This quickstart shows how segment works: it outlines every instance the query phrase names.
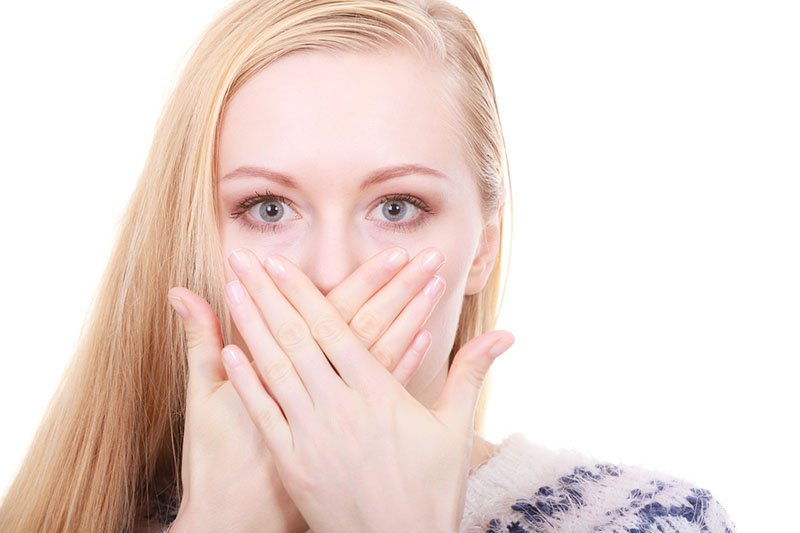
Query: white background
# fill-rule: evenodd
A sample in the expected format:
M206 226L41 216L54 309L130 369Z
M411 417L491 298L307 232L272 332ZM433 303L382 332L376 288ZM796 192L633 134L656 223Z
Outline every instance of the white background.
M512 431L522 431L544 445L581 448L601 458L656 468L706 487L723 503L742 532L783 530L785 510L797 504L798 455L797 404L800 308L800 18L795 2L752 1L592 2L496 2L456 1L476 22L490 51L510 160L515 224L510 276L500 328L515 332L517 344L497 361L486 437L496 442ZM70 356L110 250L119 219L144 162L158 114L192 43L226 0L144 0L128 3L75 0L4 4L0 9L2 196L0 239L2 246L2 430L0 482L5 493Z

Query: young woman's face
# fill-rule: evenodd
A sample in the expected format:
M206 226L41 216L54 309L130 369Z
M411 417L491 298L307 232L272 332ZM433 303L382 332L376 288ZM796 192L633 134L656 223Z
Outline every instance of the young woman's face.
M220 233L225 255L226 282L236 277L226 258L235 248L247 247L263 260L275 252L292 260L316 285L322 294L327 294L370 257L394 245L406 248L411 258L432 245L445 254L446 262L437 273L446 280L446 289L425 327L432 333L432 344L425 359L406 389L425 405L434 405L447 376L447 358L454 341L463 295L477 292L486 284L497 246L485 247L477 184L468 169L461 146L453 131L454 120L445 101L440 74L420 59L401 49L379 54L296 52L280 58L247 81L231 99L223 115L218 151ZM440 171L442 178L418 170L361 188L365 180L377 170L397 165L416 165ZM249 172L236 172L242 167L262 167L290 177L297 187ZM232 341L249 353L237 330ZM284 198L254 198L273 194ZM393 202L381 204L388 196Z

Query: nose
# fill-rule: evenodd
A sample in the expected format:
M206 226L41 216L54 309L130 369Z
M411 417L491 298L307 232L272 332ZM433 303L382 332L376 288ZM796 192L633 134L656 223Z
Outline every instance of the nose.
M314 230L309 233L309 241L304 251L300 266L307 276L311 279L322 294L326 295L342 282L368 258L370 251L366 250L366 240L359 234L357 229L340 218L333 220L329 218L321 221Z

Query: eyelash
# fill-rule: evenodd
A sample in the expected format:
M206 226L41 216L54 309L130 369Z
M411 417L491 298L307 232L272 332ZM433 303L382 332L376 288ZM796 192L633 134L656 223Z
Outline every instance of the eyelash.
M231 215L230 219L240 219L239 222L246 228L264 233L274 233L284 226L286 222L281 222L273 224L259 223L254 223L244 216L250 208L264 202L281 202L293 208L294 204L288 198L268 191L262 193L255 192L253 196L249 197L238 203L235 210ZM405 201L418 208L420 212L413 222L407 223L390 223L385 222L380 224L393 231L404 232L410 232L425 223L433 212L432 208L416 196L405 194L393 194L382 197L376 207L390 201Z

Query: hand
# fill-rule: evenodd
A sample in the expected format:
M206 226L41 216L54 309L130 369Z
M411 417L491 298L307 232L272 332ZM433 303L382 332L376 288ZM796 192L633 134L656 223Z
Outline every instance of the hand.
M286 492L276 471L270 452L227 378L220 359L222 343L217 317L205 299L184 288L176 287L169 291L169 296L179 298L188 312L183 321L188 343L189 379L187 391L182 473L184 492L181 508L171 531L215 531L233 528L237 531L307 531L307 524ZM429 347L430 334L420 328L427 320L442 291L431 298L418 294L404 310L405 305L434 274L420 269L421 257L406 265L407 255L393 268L383 264L394 249L378 254L363 264L327 296L354 330L374 352L384 366L405 386ZM404 349L419 330L416 340L421 341L414 349Z
M439 400L431 410L421 404L379 364L331 304L293 263L277 255L267 258L268 277L248 250L249 266L231 261L242 283L235 280L228 284L228 304L239 331L264 372L271 393L267 392L238 346L230 345L222 351L228 375L271 452L284 487L315 533L351 531L457 531L462 516L472 447L474 410L486 372L495 358L515 341L509 332L491 332L472 339L458 351Z

